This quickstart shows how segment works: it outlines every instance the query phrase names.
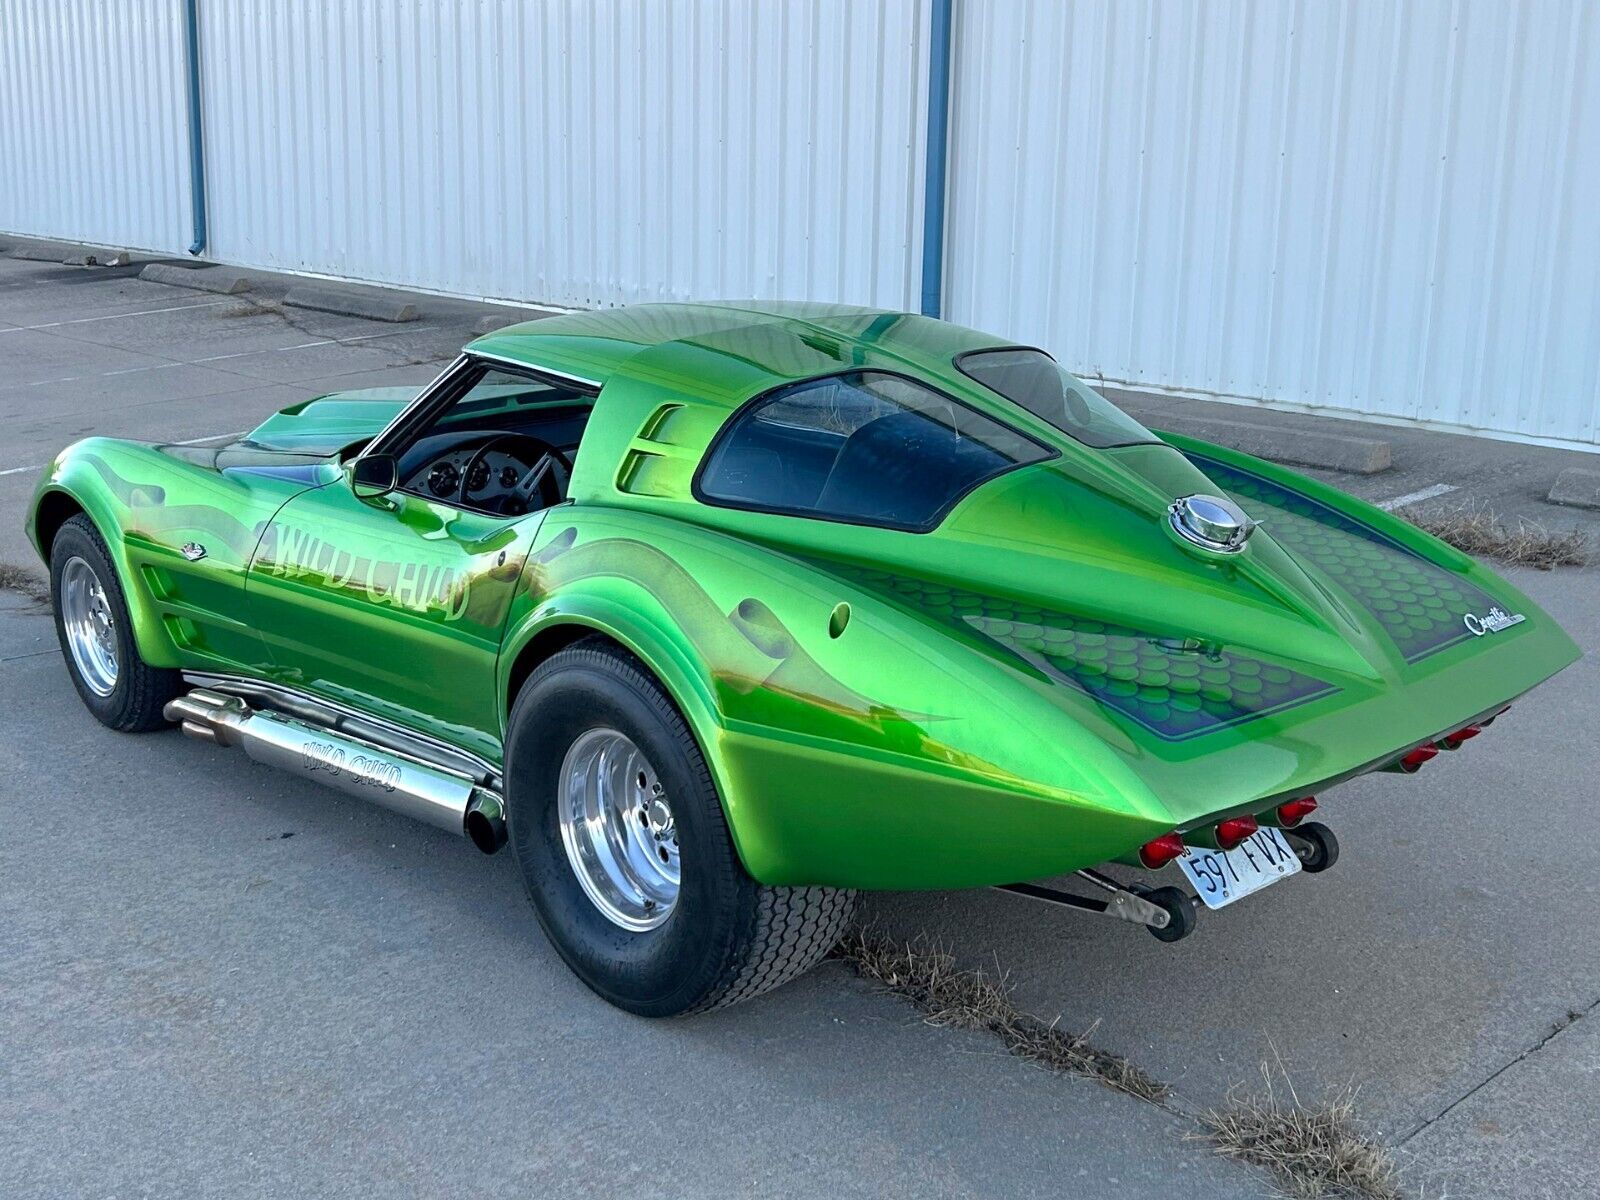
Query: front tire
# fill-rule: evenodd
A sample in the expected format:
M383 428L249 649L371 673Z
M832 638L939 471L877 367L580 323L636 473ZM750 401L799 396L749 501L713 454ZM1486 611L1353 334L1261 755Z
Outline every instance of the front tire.
M72 681L85 705L100 723L118 731L141 732L166 727L162 707L182 690L179 671L149 666L139 657L125 594L103 539L87 516L80 514L63 523L50 547L51 591L58 638Z
M551 657L530 676L511 712L506 761L509 839L539 922L562 958L589 987L614 1005L643 1016L668 1016L704 1011L748 1000L805 972L823 958L843 934L854 911L855 892L823 887L766 887L751 879L738 858L712 778L687 724L663 689L636 658L606 639L588 638Z

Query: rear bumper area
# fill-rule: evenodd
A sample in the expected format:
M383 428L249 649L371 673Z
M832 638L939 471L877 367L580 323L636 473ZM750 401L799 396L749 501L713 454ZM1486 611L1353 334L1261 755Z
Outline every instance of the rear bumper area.
M1228 816L1261 813L1285 799L1308 795L1392 762L1405 753L1502 708L1579 657L1577 647L1552 621L1451 648L1402 683L1351 690L1250 727L1165 748L1170 758L1128 743L1118 753L1126 770L1124 803L1078 803L1038 780L963 777L890 756L874 758L819 742L799 743L757 733L724 730L721 749L731 822L746 869L769 885L814 884L888 890L964 888L1047 878L1113 860L1129 861L1143 843L1168 832L1206 826ZM1503 722L1462 752L1473 753L1516 727Z
M1497 712L1580 657L1579 649L1559 627L1541 614L1538 624L1472 639L1416 669L1412 679L1348 697L1333 697L1299 719L1264 722L1249 741L1174 759L1145 758L1135 768L1171 815L1174 827L1185 830L1233 814L1259 812L1284 799L1313 794L1393 762L1412 749ZM1482 747L1515 728L1514 723L1500 725L1462 752Z

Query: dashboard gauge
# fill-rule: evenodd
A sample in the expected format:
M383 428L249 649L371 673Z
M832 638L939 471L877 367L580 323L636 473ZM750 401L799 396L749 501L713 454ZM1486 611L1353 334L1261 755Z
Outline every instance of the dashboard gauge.
M431 469L427 478L428 489L436 496L443 498L455 495L459 489L461 476L458 468L451 462L441 461Z
M514 487L520 478L520 473L515 467L508 465L501 468L499 475L499 482L503 488L510 489Z
M467 479L467 489L470 493L479 491L489 484L490 476L490 469L486 461L480 459L473 464Z

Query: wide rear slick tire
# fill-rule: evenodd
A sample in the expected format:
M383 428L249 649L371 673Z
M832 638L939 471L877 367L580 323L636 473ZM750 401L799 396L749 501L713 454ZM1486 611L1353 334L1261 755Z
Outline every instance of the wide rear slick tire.
M109 728L130 733L166 728L163 706L183 690L179 671L149 666L139 657L123 587L102 537L88 516L80 514L66 521L57 532L50 551L51 593L57 634L70 677L83 702L93 716ZM101 636L84 641L83 630L91 622ZM86 588L93 596L88 602L93 617L85 617ZM91 642L99 640L109 653L97 654ZM78 628L77 649L71 628Z
M643 1016L670 1016L704 1011L744 1001L788 981L818 963L842 936L853 914L856 893L824 887L766 887L749 877L738 858L712 778L688 725L658 682L633 655L608 640L594 636L559 652L537 668L518 695L510 716L506 760L508 838L538 920L560 956L590 988L617 1007ZM645 928L627 928L590 896L599 867L588 866L588 891L568 842L582 836L582 825L569 820L567 841L562 834L562 789L573 795L574 757L597 742L638 751L626 778L649 782L660 799L681 879L663 906L633 911ZM646 800L643 807L628 810L647 838ZM601 863L621 860L601 851Z

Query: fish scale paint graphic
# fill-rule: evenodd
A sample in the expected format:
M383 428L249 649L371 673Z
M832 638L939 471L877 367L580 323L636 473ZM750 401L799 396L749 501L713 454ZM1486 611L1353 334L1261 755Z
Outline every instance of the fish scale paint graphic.
M1462 620L1466 614L1487 612L1495 602L1490 596L1360 522L1302 494L1295 493L1261 477L1202 456L1190 455L1191 461L1228 492L1283 547L1318 567L1378 619L1407 662L1414 662L1472 637Z
M1289 668L1188 639L1165 639L1118 625L1083 618L887 572L830 565L851 579L940 619L979 634L1058 681L1069 684L1164 740L1183 740L1277 713L1338 691L1333 685Z

